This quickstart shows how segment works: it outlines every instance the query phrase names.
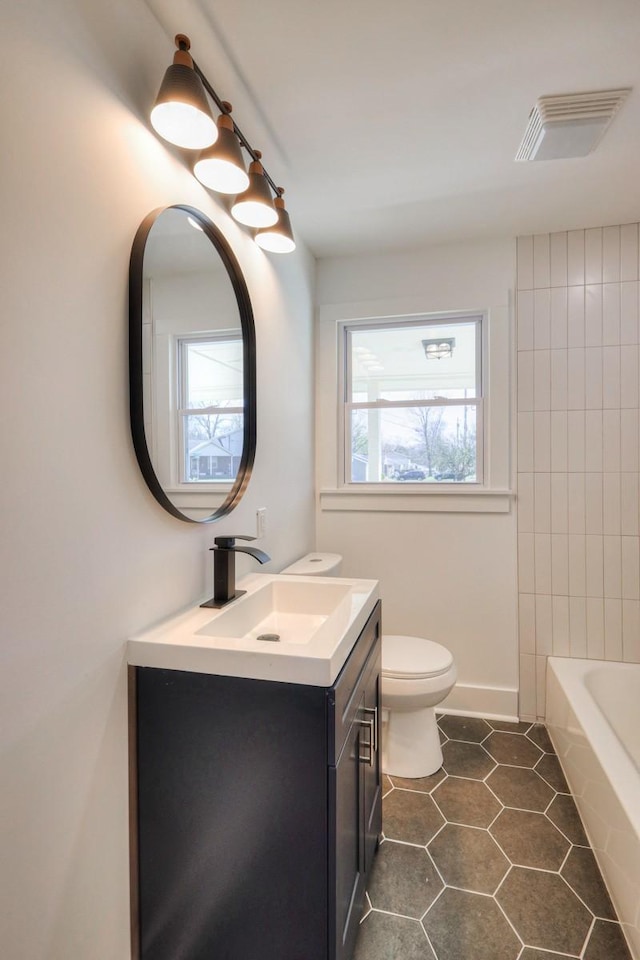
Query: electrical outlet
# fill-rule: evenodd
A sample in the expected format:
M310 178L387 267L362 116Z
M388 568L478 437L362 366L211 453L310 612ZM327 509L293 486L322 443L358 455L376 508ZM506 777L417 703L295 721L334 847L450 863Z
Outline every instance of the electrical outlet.
M257 508L256 515L256 539L263 539L266 533L267 513L267 507Z

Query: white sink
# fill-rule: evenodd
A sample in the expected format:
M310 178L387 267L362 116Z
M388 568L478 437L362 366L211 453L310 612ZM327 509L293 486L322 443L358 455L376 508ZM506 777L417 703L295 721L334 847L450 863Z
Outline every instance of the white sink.
M291 644L308 644L321 636L341 631L347 626L350 608L351 593L350 584L312 580L302 582L287 576L279 580L272 580L254 592L222 609L218 616L199 630L198 634L214 637L235 638L245 646L252 646L268 642Z
M195 607L128 642L128 661L133 665L326 686L334 682L375 605L379 595L377 581L252 574L237 585L248 593L218 611Z

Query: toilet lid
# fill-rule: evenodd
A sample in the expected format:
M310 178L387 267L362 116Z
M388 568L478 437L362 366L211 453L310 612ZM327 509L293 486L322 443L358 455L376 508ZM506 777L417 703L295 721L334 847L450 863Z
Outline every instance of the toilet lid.
M411 678L416 679L436 676L446 672L453 665L453 658L451 652L440 644L423 638L411 636L384 635L382 642L382 672L385 676L401 679Z

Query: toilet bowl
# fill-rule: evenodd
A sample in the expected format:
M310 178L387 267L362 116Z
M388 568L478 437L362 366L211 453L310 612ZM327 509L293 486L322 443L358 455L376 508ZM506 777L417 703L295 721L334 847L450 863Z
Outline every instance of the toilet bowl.
M456 682L457 674L451 653L440 644L416 636L382 635L382 675L381 690L382 712L382 769L387 774L405 778L419 778L431 775L442 765L443 759L434 709L448 694ZM307 576L339 576L342 563L341 554L309 553L281 571L281 574Z
M454 686L457 674L451 653L440 644L416 636L382 635L382 672L381 695L383 714L383 741L382 766L385 773L405 778L419 778L431 775L442 765L443 758L434 709L447 695Z

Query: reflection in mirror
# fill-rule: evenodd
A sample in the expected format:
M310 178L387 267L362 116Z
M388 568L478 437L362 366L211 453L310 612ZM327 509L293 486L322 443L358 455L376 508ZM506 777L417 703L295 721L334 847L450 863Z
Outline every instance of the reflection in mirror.
M189 520L211 520L228 512L240 498L248 481L255 445L255 338L249 297L238 266L224 239L205 216L189 207L171 207L151 215L140 227L132 255L131 374L134 445L146 480L159 501L176 516Z
M219 485L236 478L242 449L242 340L236 331L198 336L192 335L178 339L176 346L178 365L178 428L180 452L179 482L183 484L198 484L211 483Z

